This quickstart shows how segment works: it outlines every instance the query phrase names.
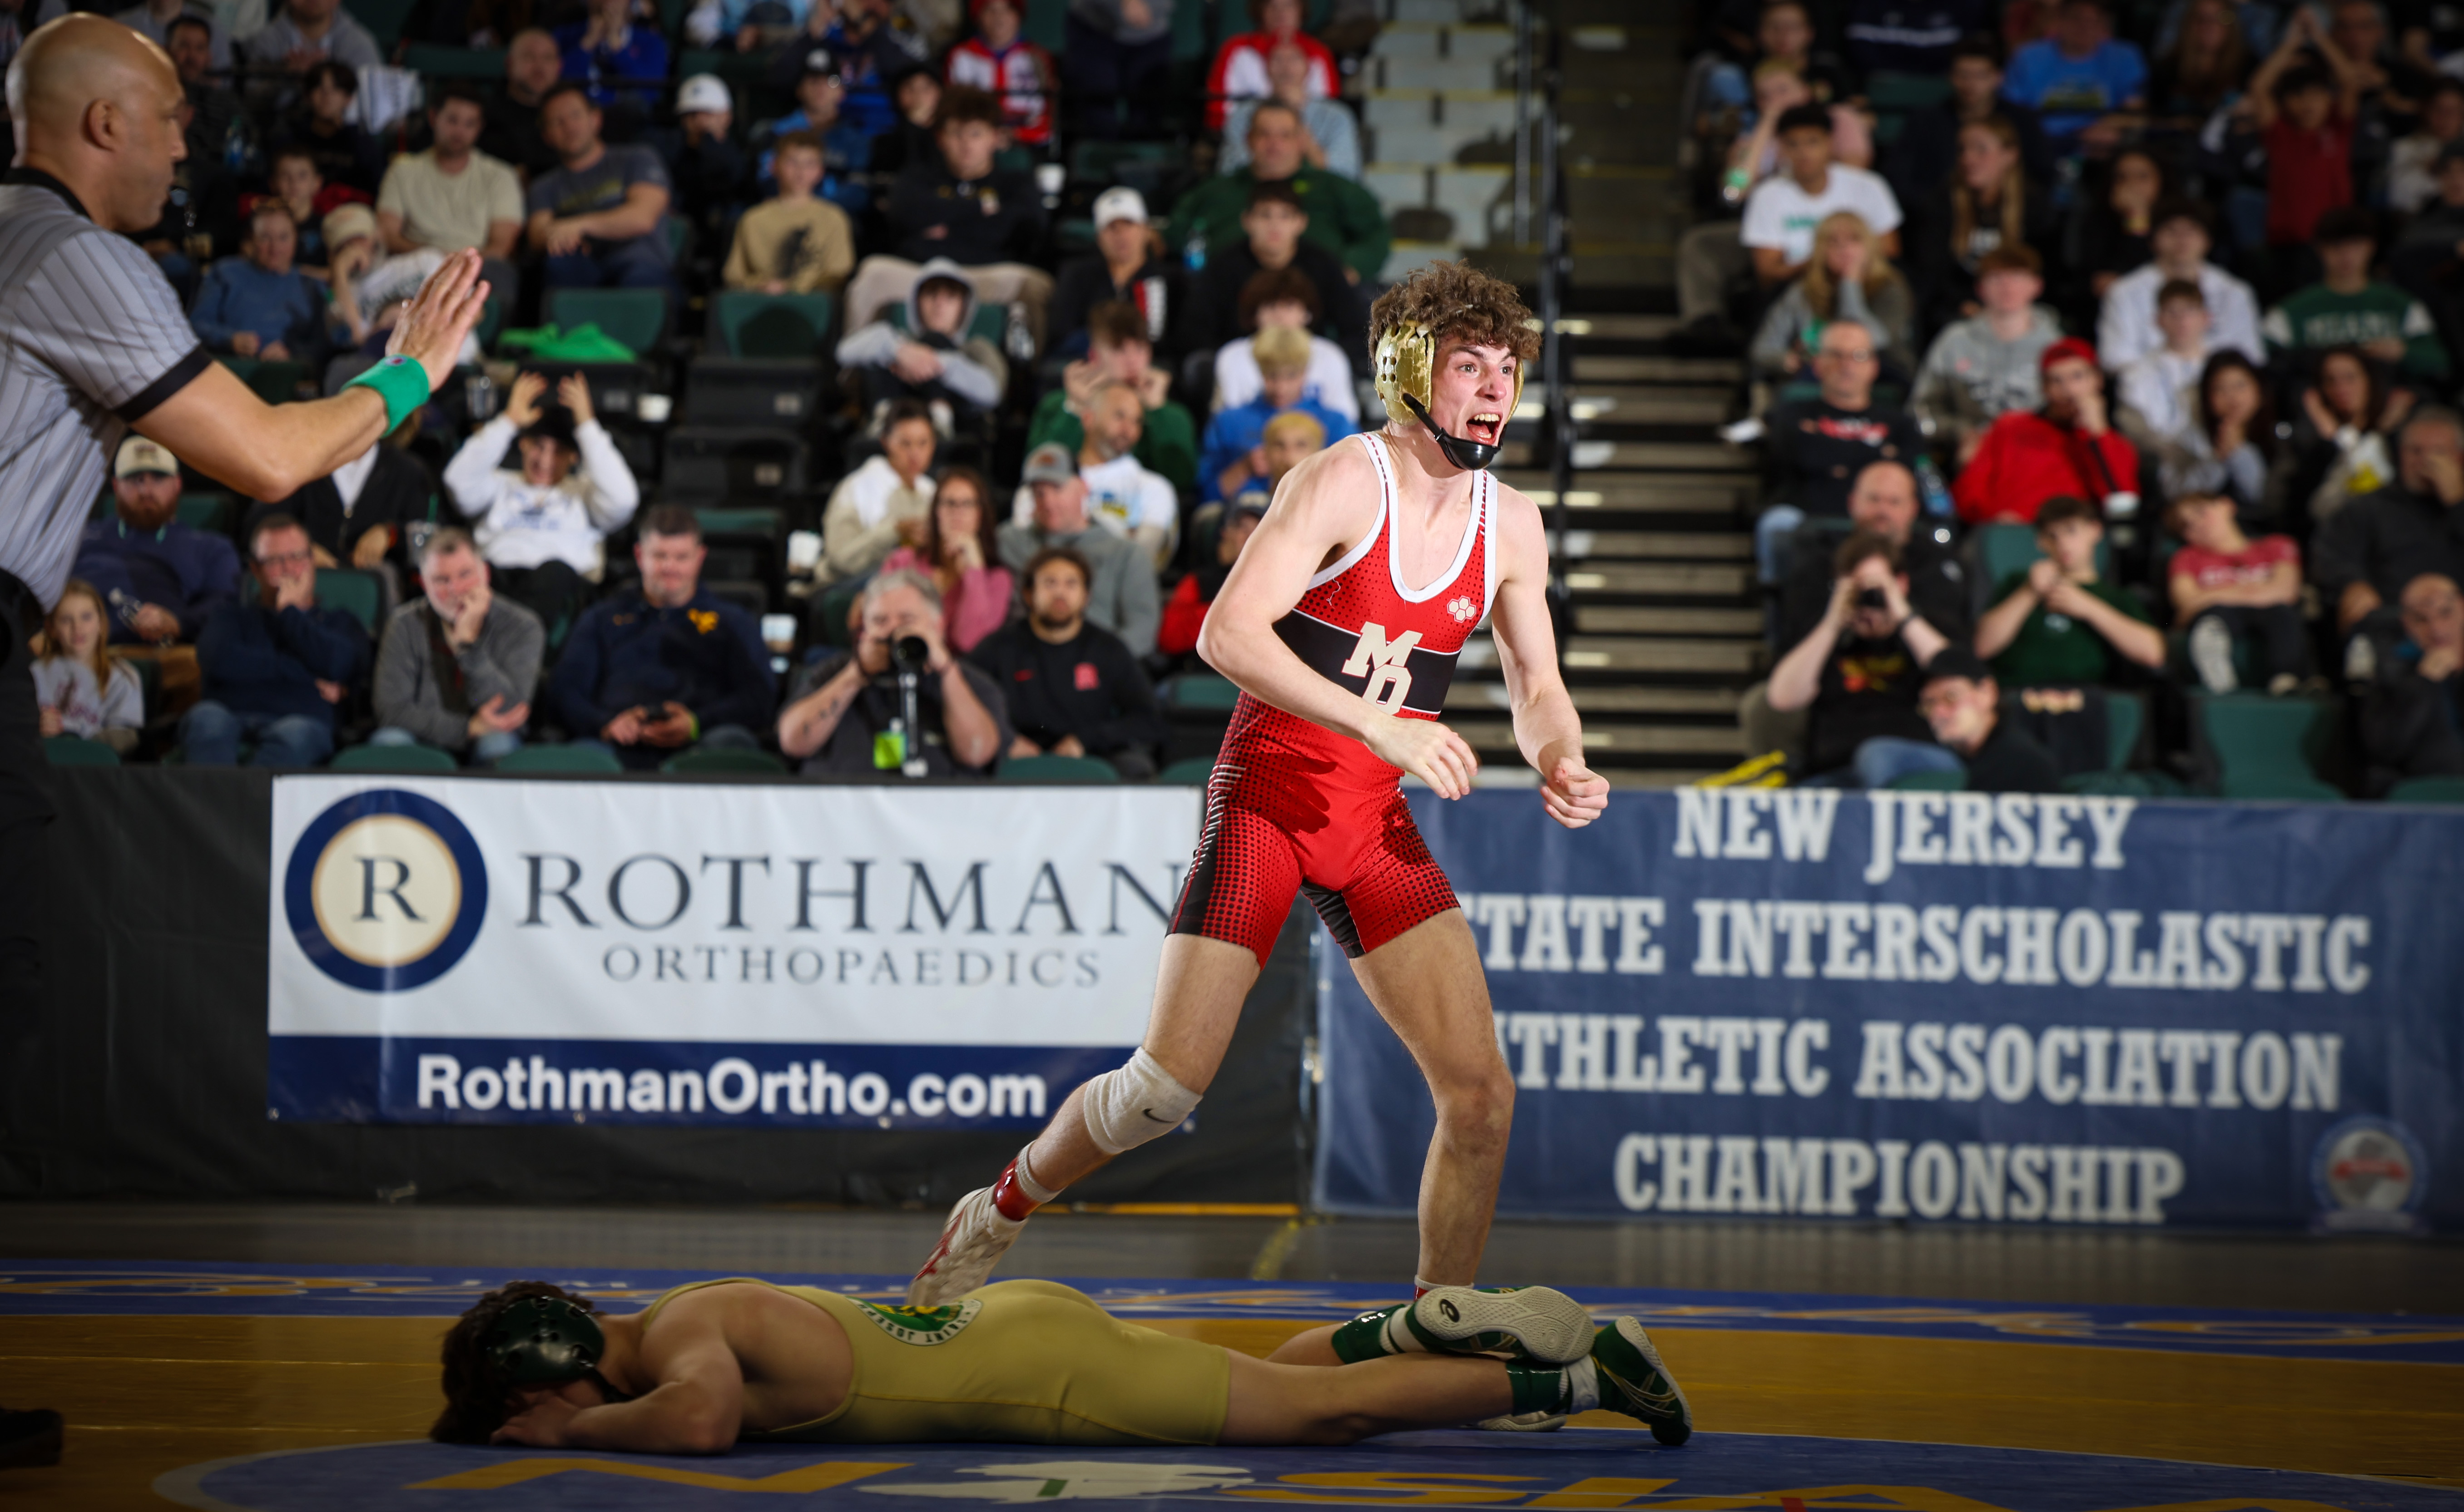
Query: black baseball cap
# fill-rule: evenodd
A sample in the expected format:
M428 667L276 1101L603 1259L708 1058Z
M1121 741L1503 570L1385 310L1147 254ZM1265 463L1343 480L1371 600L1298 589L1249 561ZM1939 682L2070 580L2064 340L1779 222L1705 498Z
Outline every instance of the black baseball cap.
M1969 648L1953 645L1941 649L1925 668L1924 681L1928 683L1941 678L1957 678L1972 681L1983 681L1993 677L1994 673L1989 665Z

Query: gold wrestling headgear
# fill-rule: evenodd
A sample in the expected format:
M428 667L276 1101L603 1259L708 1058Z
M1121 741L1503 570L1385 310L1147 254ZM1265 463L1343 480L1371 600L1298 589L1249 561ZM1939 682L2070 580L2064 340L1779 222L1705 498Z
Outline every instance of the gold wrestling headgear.
M1407 425L1416 420L1426 427L1449 460L1461 468L1476 471L1489 468L1501 449L1504 427L1500 427L1500 444L1481 443L1448 434L1437 425L1429 412L1441 330L1414 322L1399 322L1390 327L1377 342L1373 360L1375 388L1391 419ZM1523 363L1518 361L1513 373L1513 392L1504 419L1510 423L1524 387Z

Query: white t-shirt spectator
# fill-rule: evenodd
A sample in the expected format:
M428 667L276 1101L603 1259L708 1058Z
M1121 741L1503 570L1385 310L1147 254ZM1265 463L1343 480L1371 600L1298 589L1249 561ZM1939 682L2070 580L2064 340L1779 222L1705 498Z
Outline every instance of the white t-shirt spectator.
M1080 475L1089 489L1088 508L1090 517L1124 537L1138 528L1158 527L1171 536L1177 526L1177 498L1169 481L1141 466L1133 453L1126 453L1112 461L1093 466L1081 465Z
M1310 358L1303 396L1358 425L1358 401L1351 367L1341 348L1330 340L1313 336L1310 340ZM1217 353L1212 408L1217 410L1247 404L1263 390L1263 380L1248 338L1240 338L1224 344Z
M606 429L595 419L573 427L581 463L556 485L543 489L532 486L518 470L499 467L517 433L512 421L500 415L471 435L444 471L443 482L456 508L474 522L473 536L486 560L498 568L526 569L559 559L594 580L604 564L604 537L627 523L639 503L639 487Z
M1765 180L1754 188L1747 202L1740 238L1748 249L1768 248L1779 251L1787 264L1793 267L1810 259L1816 229L1829 215L1844 210L1857 212L1878 237L1893 231L1902 224L1902 211L1888 184L1876 173L1836 163L1829 166L1823 191L1811 195L1785 172Z
M2165 337L2156 322L2157 296L2167 276L2152 262L2120 277L2105 293L2097 328L2100 363L2109 371L2120 371L2139 358L2163 346ZM2211 263L2201 264L2198 280L2210 318L2209 351L2231 348L2263 367L2268 360L2261 335L2259 311L2251 286Z

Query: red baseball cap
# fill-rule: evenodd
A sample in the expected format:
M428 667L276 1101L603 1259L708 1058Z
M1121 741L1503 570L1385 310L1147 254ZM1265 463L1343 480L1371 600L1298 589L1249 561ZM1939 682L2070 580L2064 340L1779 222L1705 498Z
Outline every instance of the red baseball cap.
M2040 376L2057 362L2071 360L2082 361L2094 368L2099 365L2098 354L2088 342L2077 338L2065 338L2048 346L2039 357Z

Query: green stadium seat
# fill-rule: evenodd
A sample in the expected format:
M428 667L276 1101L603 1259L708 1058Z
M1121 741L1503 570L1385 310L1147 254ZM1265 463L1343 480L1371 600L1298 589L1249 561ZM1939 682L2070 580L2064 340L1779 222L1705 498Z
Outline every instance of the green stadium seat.
M779 509L768 507L707 507L694 510L697 520L705 534L756 535L774 537L784 529L784 512Z
M1067 40L1066 20L1068 8L1067 0L1026 0L1021 30L1025 39L1057 55L1065 49ZM1207 8L1195 4L1180 5L1177 10L1201 12Z
M2390 802L2453 805L2464 804L2464 777L2439 776L2412 778L2399 783L2387 793L2387 800Z
M354 772L406 774L453 773L459 768L452 754L432 747L418 745L370 745L348 747L336 753L329 763L331 770Z
M671 774L739 774L784 776L789 770L780 757L763 751L721 748L687 751L663 762L659 771Z
M1187 672L1172 678L1164 685L1165 702L1169 708L1187 711L1229 712L1235 707L1241 690L1228 679L1213 672Z
M1953 792L1966 790L1966 781L1964 773L1934 771L1921 771L1904 774L1890 782L1889 787L1891 791Z
M1947 99L1950 91L1947 75L1924 75L1877 70L1867 77L1866 94L1869 104L1878 112L1913 112L1935 108Z
M2107 689L2105 694L2108 745L2108 768L2114 771L2124 771L2132 766L2146 721L2146 694Z
M742 290L717 293L712 301L710 324L720 354L731 357L789 360L813 358L828 351L827 338L836 307L833 295L769 295Z
M2037 548L2033 526L2008 522L1979 526L1973 533L1982 591L1989 594L2009 575L2024 571L2043 554ZM2096 561L2101 576L2110 577L2113 571L2109 539L2099 543Z
M271 362L258 359L223 355L216 358L269 405L295 402L299 398L298 387L312 377L308 364L295 362Z
M506 77L505 55L501 50L454 47L429 43L409 43L405 47L401 67L437 80L499 80Z
M383 581L374 573L355 568L319 568L316 575L316 594L319 605L347 609L373 637L377 630L377 621L384 596Z
M178 501L176 516L179 522L196 530L213 534L230 535L236 521L233 501L230 495L218 493L184 493Z
M596 324L605 335L631 349L638 357L653 354L661 344L668 327L669 302L665 292L652 289L590 289L565 288L548 290L546 318L565 331L586 323Z
M601 774L621 773L625 768L612 753L601 747L553 744L526 746L497 760L494 769L498 772Z
M1197 756L1170 763L1159 772L1155 780L1164 784L1203 786L1210 780L1216 758L1210 756Z
M1042 755L1031 756L1004 758L1000 765L996 779L1005 782L1118 784L1121 779L1118 773L1110 763L1093 757Z
M50 765L67 767L119 767L122 762L117 751L105 743L74 735L64 734L48 737L44 740L45 753Z
M384 51L390 51L414 7L415 0L349 0L345 10L369 31Z
M2204 756L2221 796L2239 799L2341 801L2344 795L2319 777L2318 764L2334 731L2334 704L2325 699L2276 698L2255 693L2209 694L2190 694L2194 743Z

